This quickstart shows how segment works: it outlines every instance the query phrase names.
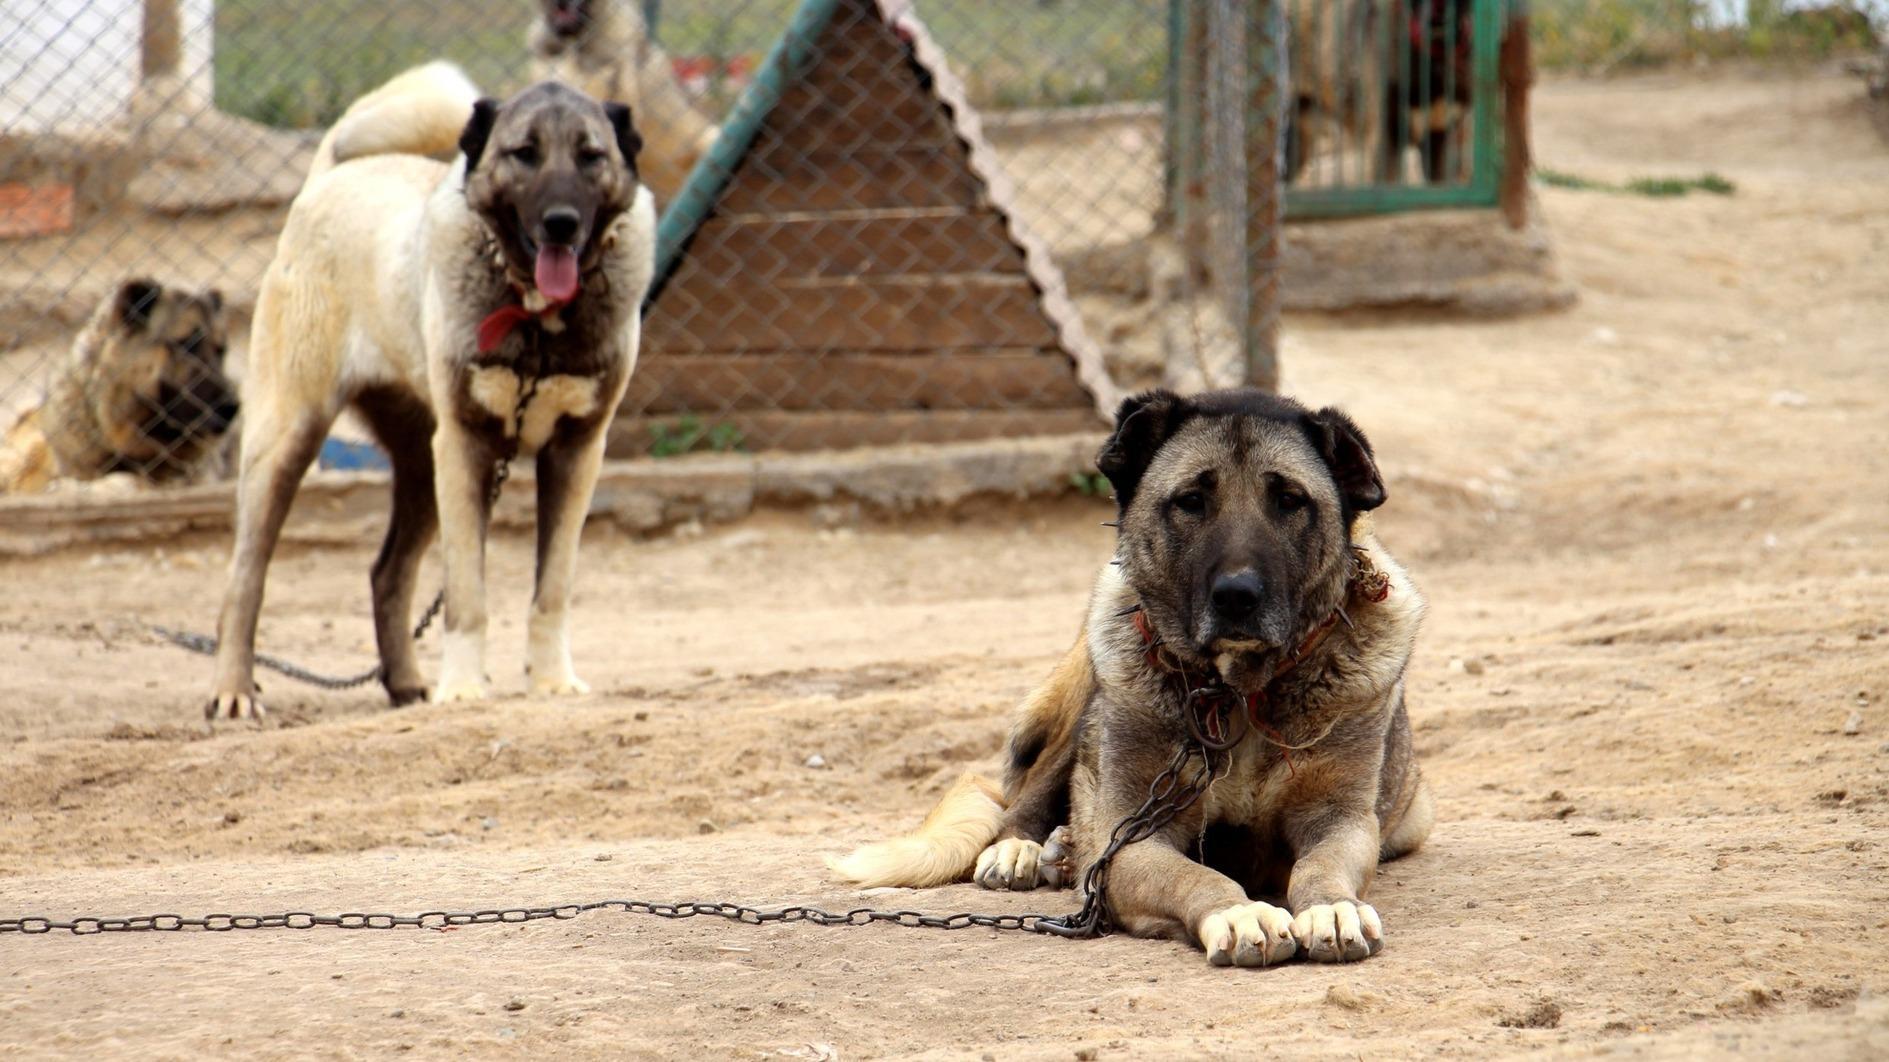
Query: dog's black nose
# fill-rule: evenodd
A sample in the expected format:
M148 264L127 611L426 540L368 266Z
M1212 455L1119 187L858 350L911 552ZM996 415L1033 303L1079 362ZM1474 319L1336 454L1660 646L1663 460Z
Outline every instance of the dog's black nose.
M582 216L575 207L561 206L549 209L543 214L542 222L546 238L550 242L567 245L573 242L577 236L582 223Z
M1215 614L1222 620L1235 622L1246 620L1259 608L1263 591L1263 584L1257 573L1250 568L1241 571L1216 577L1210 592L1210 599Z

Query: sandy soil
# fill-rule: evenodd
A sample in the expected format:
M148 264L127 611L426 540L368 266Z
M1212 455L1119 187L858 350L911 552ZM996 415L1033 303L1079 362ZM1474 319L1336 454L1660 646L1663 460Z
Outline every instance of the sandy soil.
M1675 1057L1738 1051L1828 1059L1889 1055L1889 388L1889 158L1851 81L1829 78L1550 84L1539 98L1543 163L1603 179L1716 170L1738 182L1738 195L1665 201L1549 189L1542 204L1581 305L1557 316L1507 321L1293 319L1285 358L1294 391L1354 411L1392 472L1384 538L1411 564L1434 604L1412 671L1413 719L1442 820L1427 848L1385 869L1374 897L1388 924L1388 950L1360 967L1216 971L1185 945L1118 938L1082 943L959 932L673 923L601 912L576 921L431 932L0 938L0 1045L31 1055L466 1055L1030 1058L1547 1053ZM527 544L495 546L495 670L507 694L487 705L386 710L373 697L270 685L275 723L205 735L195 720L209 668L139 637L133 621L211 622L223 548L217 540L0 564L0 914L429 909L633 896L851 905L858 897L822 878L820 857L914 822L959 768L993 760L1012 704L1073 634L1088 580L1110 552L1102 502L1071 502L826 531L791 513L659 542L594 535L587 544L577 657L600 693L559 704L518 696ZM366 543L301 541L274 567L264 646L342 668L367 660ZM994 896L964 886L877 901L936 910L1065 910L1069 894Z

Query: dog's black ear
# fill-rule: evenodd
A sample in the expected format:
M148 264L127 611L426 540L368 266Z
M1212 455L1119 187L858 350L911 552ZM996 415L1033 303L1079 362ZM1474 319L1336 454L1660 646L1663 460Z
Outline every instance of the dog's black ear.
M1126 511L1144 474L1161 447L1191 414L1192 410L1186 400L1168 390L1154 390L1126 398L1118 409L1114 431L1098 453L1095 465L1112 483L1120 509Z
M462 132L459 142L460 151L466 157L466 169L468 173L476 168L482 157L495 122L499 104L495 99L481 98L474 103L472 113Z
M162 287L156 281L146 278L135 278L124 281L114 300L114 314L123 324L134 330L141 330L149 325L158 300L162 293Z
M1330 469L1347 514L1375 509L1385 502L1387 494L1368 439L1348 416L1337 408L1327 407L1306 415L1306 427L1310 438Z
M604 103L604 110L614 130L618 146L631 175L640 175L637 166L637 158L643 146L643 140L634 125L632 111L628 105L613 101Z

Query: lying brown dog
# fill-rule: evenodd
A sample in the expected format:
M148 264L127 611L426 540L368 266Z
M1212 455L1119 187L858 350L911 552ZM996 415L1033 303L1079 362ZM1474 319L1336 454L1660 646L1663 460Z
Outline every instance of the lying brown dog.
M1196 940L1214 964L1269 965L1301 952L1318 961L1353 961L1377 953L1383 942L1382 920L1363 899L1380 861L1414 851L1432 828L1433 802L1413 759L1403 677L1424 608L1423 598L1371 532L1368 513L1386 500L1370 445L1348 417L1249 389L1183 398L1161 390L1127 400L1097 464L1114 486L1120 510L1118 554L1098 579L1083 637L1027 702L1010 740L1004 787L966 774L915 834L863 848L834 863L836 873L865 885L929 886L973 876L988 888L1027 889L1076 881L1105 849L1117 824L1141 808L1158 776L1190 741L1187 713L1212 703L1225 710L1204 722L1232 746L1215 757L1218 777L1199 799L1146 839L1122 848L1107 871L1106 918L1132 934Z
M76 338L70 354L49 382L44 401L22 414L8 430L0 450L0 493L43 491L56 480L92 480L122 472L151 483L190 481L216 462L222 442L237 413L237 392L223 372L228 333L222 297L217 291L188 291L141 278L124 281L100 306Z

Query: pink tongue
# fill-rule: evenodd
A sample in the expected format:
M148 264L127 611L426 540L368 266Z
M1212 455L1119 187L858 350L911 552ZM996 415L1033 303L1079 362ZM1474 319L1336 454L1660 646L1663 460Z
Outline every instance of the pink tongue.
M549 299L560 302L568 302L576 295L578 286L578 264L576 254L571 248L554 245L543 245L538 252L535 265L535 283L540 292Z

